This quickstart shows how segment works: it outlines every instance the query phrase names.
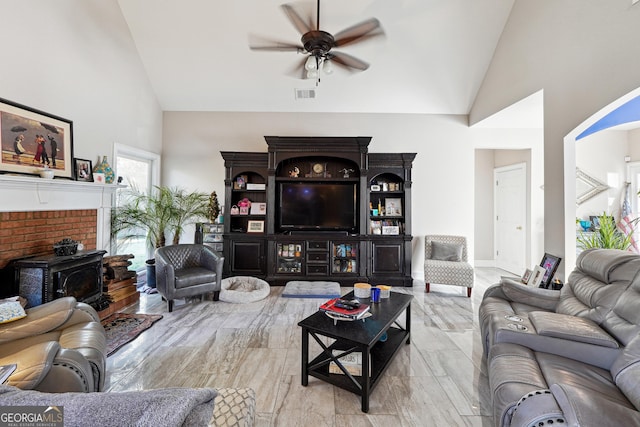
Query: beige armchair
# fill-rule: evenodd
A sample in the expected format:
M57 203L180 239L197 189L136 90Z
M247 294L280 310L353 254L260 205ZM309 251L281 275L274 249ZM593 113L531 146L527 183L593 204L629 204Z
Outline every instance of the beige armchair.
M425 292L430 292L430 284L434 283L465 287L467 288L467 296L470 297L472 288L474 284L474 271L472 266L468 263L467 254L467 244L466 237L461 236L441 235L427 235L425 238L425 259L424 264Z
M214 300L218 300L221 287L222 271L224 258L220 256L208 246L200 244L179 244L158 248L155 253L156 265L156 276L157 290L168 303L168 311L172 312L174 299L198 296L212 292L214 293Z
M66 297L26 310L27 316L21 319L0 325L0 365L17 364L17 368L5 384L28 390L36 390L46 392L88 392L101 391L104 384L106 357L106 335L96 311L89 305L76 302L74 297Z

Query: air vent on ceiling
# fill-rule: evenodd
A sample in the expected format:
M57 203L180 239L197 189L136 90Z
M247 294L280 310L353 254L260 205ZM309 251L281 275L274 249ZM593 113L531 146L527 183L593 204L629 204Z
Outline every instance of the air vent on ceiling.
M295 89L295 98L298 99L315 99L316 97L316 90L314 89Z

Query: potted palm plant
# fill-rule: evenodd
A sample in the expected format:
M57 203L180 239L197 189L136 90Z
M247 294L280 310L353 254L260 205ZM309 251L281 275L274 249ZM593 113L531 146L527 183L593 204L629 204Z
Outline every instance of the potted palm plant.
M148 193L132 187L120 194L120 201L117 208L112 211L111 232L112 237L123 243L132 239L145 238L149 248L155 249L166 245L167 239L171 236L173 244L178 244L185 227L207 217L208 211L209 196L205 193L197 192L189 192L183 189L160 186L156 186ZM147 268L147 285L155 288L155 259L146 260Z

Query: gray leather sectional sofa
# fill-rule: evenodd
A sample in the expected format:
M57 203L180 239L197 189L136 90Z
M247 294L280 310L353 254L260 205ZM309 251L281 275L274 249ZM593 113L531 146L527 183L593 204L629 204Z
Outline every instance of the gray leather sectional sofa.
M573 271L561 291L534 288L506 279L488 289L479 308L479 318L493 402L494 425L499 426L640 426L640 256L619 250L594 249L581 252Z

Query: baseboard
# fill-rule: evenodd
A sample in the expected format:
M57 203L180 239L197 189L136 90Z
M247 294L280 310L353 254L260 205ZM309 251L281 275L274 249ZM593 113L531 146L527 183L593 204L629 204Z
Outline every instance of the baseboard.
M474 260L474 266L477 267L484 267L495 268L495 260Z

